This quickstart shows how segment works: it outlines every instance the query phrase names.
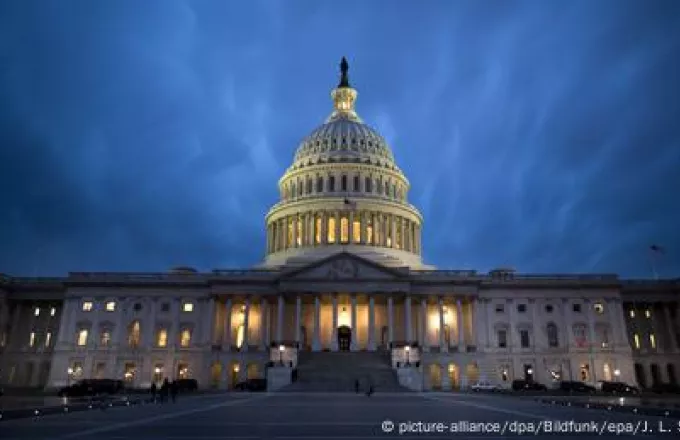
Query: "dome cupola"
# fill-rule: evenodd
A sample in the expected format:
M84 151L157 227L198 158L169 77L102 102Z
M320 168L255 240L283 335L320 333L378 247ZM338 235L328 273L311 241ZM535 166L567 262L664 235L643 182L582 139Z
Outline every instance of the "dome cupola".
M408 203L409 182L396 164L394 156L386 140L374 129L364 123L355 110L358 93L349 83L349 64L343 56L340 66L340 82L331 93L333 109L323 124L315 129L300 142L292 163L279 182L281 200L273 206L267 216L267 254L264 267L305 264L341 251L354 253L388 266L422 267L420 240L422 217L416 208Z

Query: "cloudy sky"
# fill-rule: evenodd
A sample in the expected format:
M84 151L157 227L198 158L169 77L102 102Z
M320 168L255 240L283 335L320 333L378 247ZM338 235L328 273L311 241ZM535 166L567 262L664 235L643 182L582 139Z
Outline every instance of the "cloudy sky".
M412 185L411 200L423 212L425 261L442 268L490 269L508 265L522 272L615 272L627 277L651 277L649 245L658 244L667 250L656 262L661 276L680 276L680 1L469 1L179 1L6 0L0 4L0 272L18 275L56 275L85 270L158 271L182 264L204 269L252 266L263 259L265 214L278 197L277 181L291 161L299 141L329 114L340 56L348 56L352 83L359 91L358 112L385 136Z

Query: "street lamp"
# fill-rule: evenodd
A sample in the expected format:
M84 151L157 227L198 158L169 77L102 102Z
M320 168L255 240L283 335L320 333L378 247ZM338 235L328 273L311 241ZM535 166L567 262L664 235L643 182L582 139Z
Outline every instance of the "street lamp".
M73 368L69 367L67 370L68 379L67 380L67 386L70 386L72 377L74 372Z
M406 345L404 348L406 355L406 365L409 366L410 364L410 346Z
M619 369L615 369L614 372L614 376L618 377L617 378L621 375L621 371Z
M280 345L279 347L280 359L280 364L283 365L283 354L285 350L285 346L284 345Z

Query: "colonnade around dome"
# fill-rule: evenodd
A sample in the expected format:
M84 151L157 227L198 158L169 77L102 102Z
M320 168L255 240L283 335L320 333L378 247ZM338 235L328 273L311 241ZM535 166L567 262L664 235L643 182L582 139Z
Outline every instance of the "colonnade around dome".
M312 210L285 216L270 223L267 229L267 250L268 254L284 251L288 249L333 245L359 244L369 246L397 249L420 255L421 251L421 227L419 223L400 215L364 210Z

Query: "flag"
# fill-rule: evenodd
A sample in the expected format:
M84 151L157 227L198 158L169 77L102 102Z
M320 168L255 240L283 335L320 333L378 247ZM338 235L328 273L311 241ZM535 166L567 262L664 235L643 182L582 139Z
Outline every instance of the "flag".
M657 252L655 253L663 254L665 253L665 249L663 247L656 245L652 245L649 247L652 252Z
M350 200L347 198L344 199L344 204L352 208L356 208L357 206L356 202L354 202Z

